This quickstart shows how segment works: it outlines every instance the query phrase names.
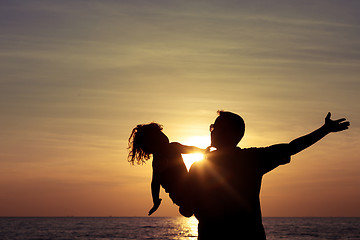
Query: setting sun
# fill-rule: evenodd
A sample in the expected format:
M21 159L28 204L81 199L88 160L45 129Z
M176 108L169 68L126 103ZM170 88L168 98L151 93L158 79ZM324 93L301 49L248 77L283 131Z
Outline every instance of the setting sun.
M190 146L194 146L205 149L207 147L210 145L210 138L207 136L193 136L195 137L191 137L184 141L184 144ZM189 170L191 166L194 162L202 160L204 157L205 156L201 153L195 153L191 154L182 154L183 159L186 166L188 170Z
M188 171L190 169L191 165L195 162L202 160L204 158L204 154L200 153L195 153L191 154L182 154L183 160Z

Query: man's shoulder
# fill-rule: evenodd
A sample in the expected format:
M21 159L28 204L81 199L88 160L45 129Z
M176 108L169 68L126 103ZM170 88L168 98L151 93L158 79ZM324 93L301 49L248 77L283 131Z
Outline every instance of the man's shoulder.
M222 164L226 162L233 162L233 161L237 162L239 159L244 160L250 160L256 158L258 158L261 154L262 150L263 149L254 147L248 148L243 148L235 147L237 148L228 149L224 151L216 151L210 152L207 158L210 161L214 163L220 163Z
M264 151L265 148L253 147L249 147L251 148L237 148L237 153L240 155L255 155L260 153Z
M241 153L258 154L267 153L265 152L271 151L271 147L251 147L249 148L243 148L239 150Z
M251 147L249 148L239 148L238 147L239 151L248 152L252 152L261 150L263 148L255 147Z

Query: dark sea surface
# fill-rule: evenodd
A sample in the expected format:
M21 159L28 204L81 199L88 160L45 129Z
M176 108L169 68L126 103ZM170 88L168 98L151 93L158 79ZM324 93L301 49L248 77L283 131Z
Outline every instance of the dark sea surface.
M52 217L48 218L44 217L26 217L22 218L18 217L4 217L0 219L0 239L12 239L10 240L25 239L41 240L50 239L153 239L197 239L197 221L194 217L189 219L182 217L91 217ZM328 240L343 239L360 240L360 218L264 218L263 221L266 231L268 240L286 239L303 240Z

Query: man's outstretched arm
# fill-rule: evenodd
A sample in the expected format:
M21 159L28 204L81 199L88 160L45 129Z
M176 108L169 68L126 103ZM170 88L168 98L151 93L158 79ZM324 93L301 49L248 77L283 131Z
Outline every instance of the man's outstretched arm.
M298 138L290 142L286 147L289 155L293 155L309 147L324 137L328 134L332 132L339 132L348 129L350 124L345 118L343 118L336 120L332 120L330 119L331 115L330 111L325 118L325 123L323 126L307 135Z

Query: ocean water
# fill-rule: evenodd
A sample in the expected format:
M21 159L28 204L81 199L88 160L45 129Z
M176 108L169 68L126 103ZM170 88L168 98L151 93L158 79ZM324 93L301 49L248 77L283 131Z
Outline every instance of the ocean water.
M181 217L174 218L168 217L93 217L55 217L47 218L43 217L37 218L28 217L24 218L10 218L0 218L0 239L7 240L15 240L20 239L24 240L67 239L197 239L197 221L194 217L189 219ZM266 231L268 240L286 239L303 240L328 240L343 239L360 240L360 218L264 218L263 221Z

